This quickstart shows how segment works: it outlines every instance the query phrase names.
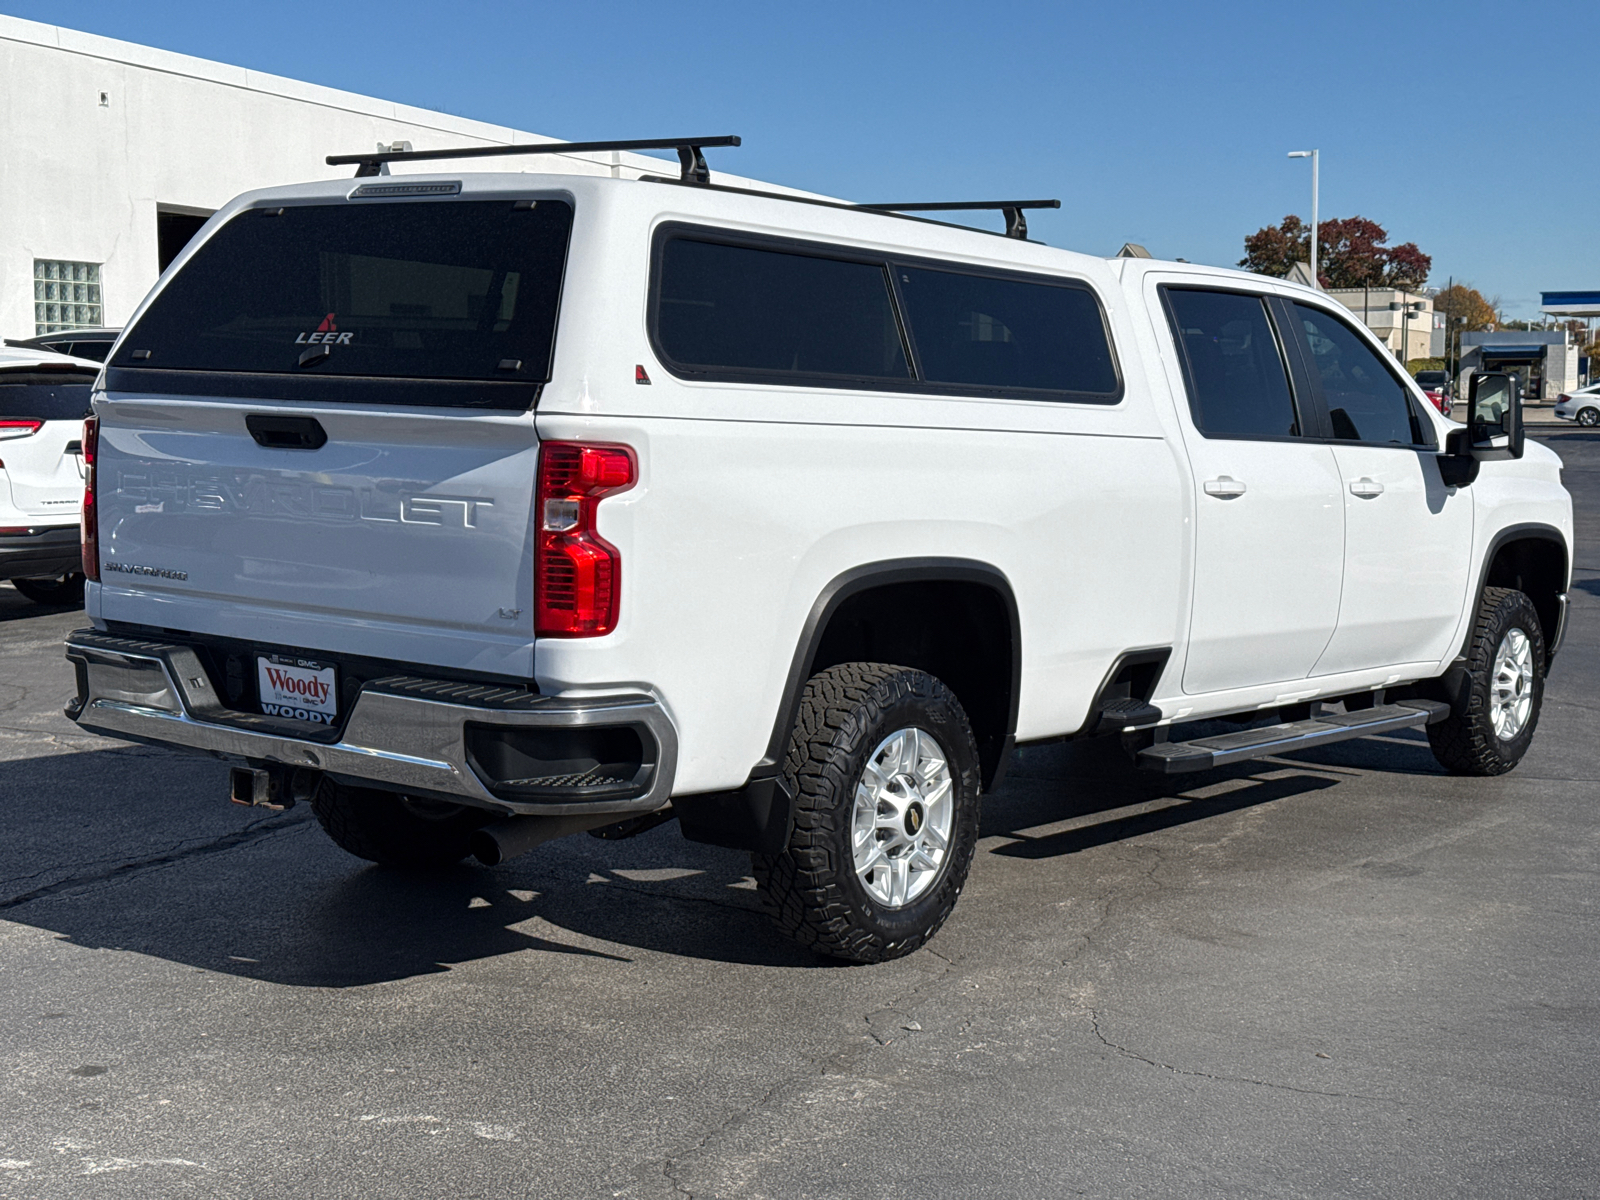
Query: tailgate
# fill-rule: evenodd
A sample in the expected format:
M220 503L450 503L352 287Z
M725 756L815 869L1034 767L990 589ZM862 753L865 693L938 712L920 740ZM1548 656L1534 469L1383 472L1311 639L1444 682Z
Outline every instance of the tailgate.
M76 368L35 367L0 371L0 477L8 487L10 502L19 512L53 525L72 524L77 520L83 491L82 432L84 418L90 414L90 394L95 373ZM0 499L7 487L0 486Z
M103 619L267 643L282 652L323 651L526 678L532 673L531 501L538 453L531 407L549 374L573 206L561 198L461 197L459 183L426 185L418 198L409 185L357 185L345 199L255 204L210 225L204 239L156 289L117 345L96 410L100 420L96 476L102 587L90 595L91 613Z
M531 555L529 523L538 446L530 414L400 412L219 400L134 398L112 394L101 398L97 482L102 567L98 614L102 619L418 663L521 675L531 672ZM327 439L314 449L283 446L282 429L317 429Z

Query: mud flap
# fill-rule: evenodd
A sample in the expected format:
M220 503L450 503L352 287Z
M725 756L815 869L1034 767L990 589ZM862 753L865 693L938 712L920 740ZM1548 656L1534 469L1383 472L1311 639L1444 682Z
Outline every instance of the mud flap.
M684 837L692 841L769 855L781 852L787 844L792 830L794 805L792 792L781 777L753 780L740 789L674 798L673 803Z

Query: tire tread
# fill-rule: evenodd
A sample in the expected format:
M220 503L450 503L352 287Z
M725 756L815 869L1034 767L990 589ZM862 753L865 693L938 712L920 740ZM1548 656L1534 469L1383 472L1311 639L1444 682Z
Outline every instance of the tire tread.
M892 941L862 924L842 885L853 864L836 862L832 847L840 843L840 823L850 821L854 757L886 711L905 700L951 705L959 715L960 705L944 683L920 671L889 664L853 662L828 668L807 681L783 768L795 791L795 822L788 849L776 855L753 855L753 873L769 912L783 933L819 953L856 962L877 962L911 953L929 940L949 917L973 858L975 838L952 838L953 861L938 885L942 895L934 918L914 934ZM970 745L971 734L961 713L963 730Z

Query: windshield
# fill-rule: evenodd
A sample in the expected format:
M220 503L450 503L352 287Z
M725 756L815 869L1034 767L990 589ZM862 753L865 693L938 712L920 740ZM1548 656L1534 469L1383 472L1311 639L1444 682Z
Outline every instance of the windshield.
M172 370L528 382L547 381L573 208L560 200L363 203L248 209L212 236L166 286L123 341L113 366Z

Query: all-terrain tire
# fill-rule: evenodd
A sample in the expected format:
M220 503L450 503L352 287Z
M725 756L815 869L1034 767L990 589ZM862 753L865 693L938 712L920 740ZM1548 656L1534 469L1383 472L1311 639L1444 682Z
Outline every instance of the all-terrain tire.
M13 587L26 598L36 604L47 606L83 606L84 600L85 576L75 572L58 577L19 578L11 580Z
M469 838L475 830L495 819L494 814L481 809L401 796L393 793L343 784L324 778L311 804L320 825L339 846L355 856L384 865L409 868L441 867L457 863L469 853Z
M1544 681L1545 647L1541 622L1532 601L1523 592L1507 588L1485 587L1478 607L1466 663L1467 683L1449 718L1426 729L1437 762L1455 775L1492 776L1507 773L1519 763L1530 745L1539 718ZM1532 662L1531 705L1526 720L1511 738L1502 738L1496 731L1492 717L1491 693L1497 651L1512 630L1520 630L1529 642Z
M831 667L808 680L787 751L783 773L795 796L795 825L787 847L778 855L752 855L753 872L766 908L783 932L821 954L860 963L885 961L910 953L929 940L949 916L964 885L975 852L979 820L980 774L977 750L968 720L955 695L935 677L914 669L878 663L850 663ZM869 758L887 736L909 727L933 736L948 765L954 803L949 843L938 873L922 893L900 907L889 907L874 898L856 872L851 841L854 797Z

